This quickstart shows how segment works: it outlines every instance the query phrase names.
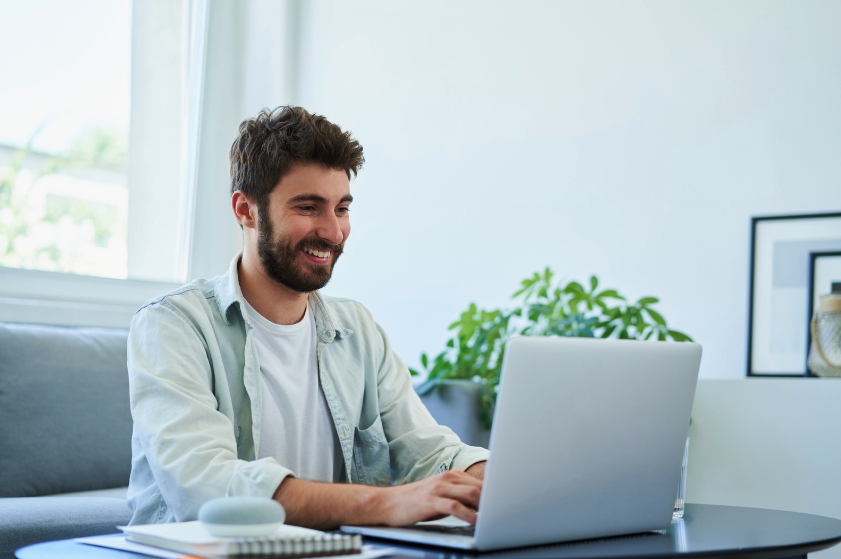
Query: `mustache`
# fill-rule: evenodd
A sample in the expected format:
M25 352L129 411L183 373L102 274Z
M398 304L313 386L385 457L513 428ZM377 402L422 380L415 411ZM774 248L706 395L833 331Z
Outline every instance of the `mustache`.
M313 238L311 239L305 239L299 242L297 247L297 251L303 250L306 247L310 247L317 250L327 251L331 251L339 255L342 252L344 243L337 244L333 244L320 239Z

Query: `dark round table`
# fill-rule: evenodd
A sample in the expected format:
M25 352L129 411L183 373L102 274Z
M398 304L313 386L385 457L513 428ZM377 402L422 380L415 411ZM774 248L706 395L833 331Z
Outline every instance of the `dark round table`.
M825 549L841 542L841 520L808 514L762 509L709 505L687 504L685 518L675 522L666 531L492 552L483 554L457 551L435 547L403 544L366 537L366 543L398 548L394 557L410 559L454 559L483 556L505 559L639 558L644 557L733 557L761 559L777 559L789 557L804 557L809 553ZM137 554L76 543L72 539L31 545L18 550L15 555L20 559L126 559L143 557Z

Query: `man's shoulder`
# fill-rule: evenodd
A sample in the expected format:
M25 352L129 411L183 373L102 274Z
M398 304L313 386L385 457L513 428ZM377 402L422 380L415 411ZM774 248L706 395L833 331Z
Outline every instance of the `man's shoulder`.
M347 305L353 307L360 307L365 308L364 305L353 299L338 296L328 295L322 293L321 295L324 300L329 304L342 305Z
M361 327L375 327L375 322L371 313L364 305L353 299L343 297L323 295L322 293L322 298L330 310L343 325L352 329L358 329Z
M211 279L196 279L184 285L154 298L145 303L136 311L135 316L165 307L180 314L191 314L196 312L207 313L208 311L213 312L215 305L207 305L215 300L215 284L219 277Z

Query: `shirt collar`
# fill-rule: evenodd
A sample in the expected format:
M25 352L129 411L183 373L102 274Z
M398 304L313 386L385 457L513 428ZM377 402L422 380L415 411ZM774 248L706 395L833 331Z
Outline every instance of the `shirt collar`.
M243 319L248 322L243 303L244 299L238 280L238 266L242 256L242 251L233 258L226 273L216 278L214 293L218 306L226 325L230 325L228 314L232 305L236 302L240 313L242 313ZM320 340L329 343L337 336L343 338L351 335L353 331L342 324L331 310L320 291L316 290L310 293L308 297L308 303L314 312L317 334Z

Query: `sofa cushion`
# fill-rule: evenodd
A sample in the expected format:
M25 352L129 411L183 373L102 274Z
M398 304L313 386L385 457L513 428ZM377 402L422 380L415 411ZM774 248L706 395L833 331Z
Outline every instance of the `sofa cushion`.
M49 495L52 497L58 497L62 498L73 497L101 497L116 498L126 500L127 496L128 487L119 487L121 488L101 489L88 491L65 493L53 495Z
M127 330L93 328L64 328L51 326L0 324L0 473L0 497L25 497L127 486L131 467L131 442L132 420L130 415L126 358Z
M39 542L114 533L119 532L117 525L126 525L130 521L132 514L125 501L120 499L96 497L57 498L53 497L38 497L34 498L0 498L0 559L12 559L16 549Z

